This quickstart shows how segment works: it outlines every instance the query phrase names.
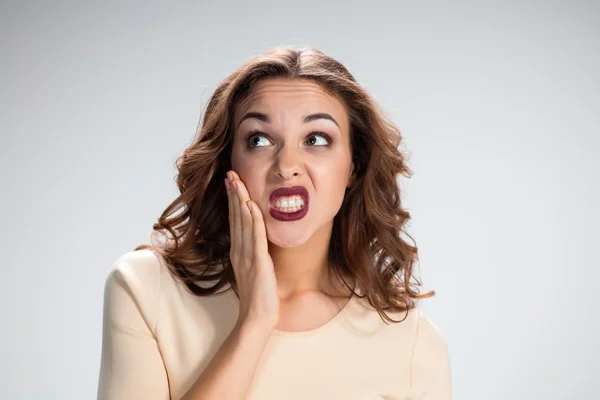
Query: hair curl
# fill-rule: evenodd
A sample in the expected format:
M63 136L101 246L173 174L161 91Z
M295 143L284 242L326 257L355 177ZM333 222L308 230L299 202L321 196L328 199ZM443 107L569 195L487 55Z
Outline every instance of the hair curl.
M257 82L271 78L308 78L342 101L349 115L352 158L355 165L356 178L352 186L347 189L341 208L334 220L329 249L329 257L332 270L339 277L341 272L354 278L358 287L385 322L402 322L390 318L383 310L408 311L415 306L415 300L433 296L436 292L420 293L421 282L413 275L413 265L418 259L418 249L400 237L403 232L416 244L413 238L404 231L410 216L409 212L402 208L397 176L411 177L413 173L406 164L405 155L398 149L403 139L399 129L341 63L312 47L295 48L282 46L270 50L253 58L232 73L219 84L208 103L192 143L175 162L178 172L176 179L180 195L167 207L153 227L153 239L158 232L168 238L166 243L140 245L134 250L153 249L163 257L172 274L181 280L194 295L208 296L227 284L235 287L235 276L229 258L230 244L227 196L223 180L231 166L231 156L233 137L233 117L236 105L246 97ZM198 282L216 282L211 287L201 287Z

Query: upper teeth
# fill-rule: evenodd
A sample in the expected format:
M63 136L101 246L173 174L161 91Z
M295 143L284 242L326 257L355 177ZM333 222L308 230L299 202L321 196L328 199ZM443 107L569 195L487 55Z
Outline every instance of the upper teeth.
M304 206L304 201L302 197L300 196L292 196L288 197L281 197L276 200L274 204L274 206L279 208L292 207L300 207Z

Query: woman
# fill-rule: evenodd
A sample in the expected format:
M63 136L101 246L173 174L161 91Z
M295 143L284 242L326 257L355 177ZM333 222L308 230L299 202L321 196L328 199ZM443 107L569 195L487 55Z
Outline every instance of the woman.
M412 275L418 249L399 237L411 215L401 207L396 179L399 174L411 176L404 156L398 149L402 139L399 131L342 64L315 49L278 47L247 62L219 85L208 104L195 141L177 161L179 196L165 211L153 229L167 238L166 242L140 246L118 258L106 280L102 358L98 399L261 399L451 399L451 381L447 345L440 331L416 308L416 301L434 293L419 294L419 281Z

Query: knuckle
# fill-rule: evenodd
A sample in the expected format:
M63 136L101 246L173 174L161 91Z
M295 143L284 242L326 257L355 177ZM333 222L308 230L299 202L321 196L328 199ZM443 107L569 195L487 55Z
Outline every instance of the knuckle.
M250 210L243 210L242 213L242 218L244 221L245 222L250 222L252 219L252 217L249 211Z

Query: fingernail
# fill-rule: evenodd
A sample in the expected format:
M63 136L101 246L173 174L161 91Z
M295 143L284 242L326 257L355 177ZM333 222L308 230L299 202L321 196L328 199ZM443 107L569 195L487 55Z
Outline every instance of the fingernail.
M230 188L229 179L227 178L225 178L225 185L228 190Z
M232 185L236 191L238 190L238 186L236 181L234 181L233 180Z

